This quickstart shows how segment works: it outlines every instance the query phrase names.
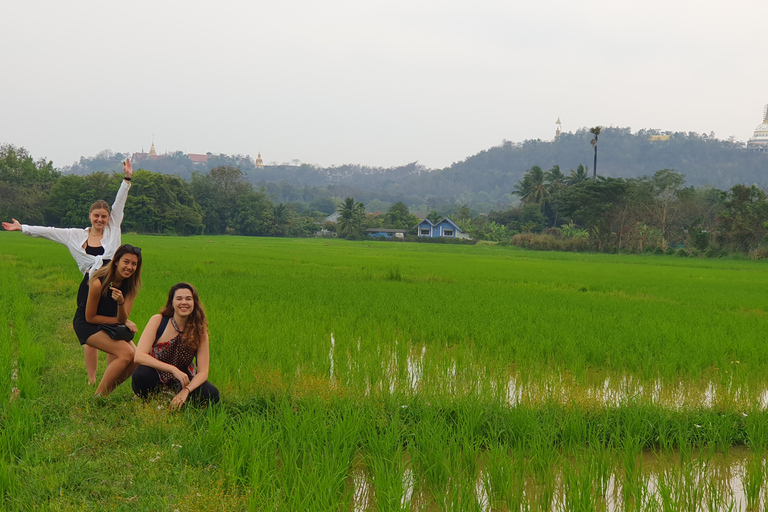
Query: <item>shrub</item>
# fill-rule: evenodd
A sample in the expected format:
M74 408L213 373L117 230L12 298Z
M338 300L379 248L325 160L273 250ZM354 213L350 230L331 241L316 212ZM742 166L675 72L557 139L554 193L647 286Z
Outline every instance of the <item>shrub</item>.
M551 234L522 233L511 237L508 243L523 248L535 250L555 250L577 252L581 252L594 250L594 244L590 239L584 238L578 238L558 239Z
M755 260L762 260L768 258L768 248L760 247L752 250L748 254L750 259Z

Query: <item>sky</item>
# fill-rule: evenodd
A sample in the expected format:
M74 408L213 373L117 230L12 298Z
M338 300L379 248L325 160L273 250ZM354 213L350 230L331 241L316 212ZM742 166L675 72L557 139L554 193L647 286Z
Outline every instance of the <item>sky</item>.
M324 166L352 163L388 167L417 161L428 168L441 168L507 140L552 139L559 116L564 132L597 125L705 133L746 142L761 119L768 100L767 43L765 33L768 5L764 0L722 2L711 0L557 0L519 1L387 0L135 1L130 2L27 0L4 3L0 42L0 142L25 147L34 158L45 157L60 168L106 149L127 153L148 151L153 139L158 152L261 154L266 163L300 162Z

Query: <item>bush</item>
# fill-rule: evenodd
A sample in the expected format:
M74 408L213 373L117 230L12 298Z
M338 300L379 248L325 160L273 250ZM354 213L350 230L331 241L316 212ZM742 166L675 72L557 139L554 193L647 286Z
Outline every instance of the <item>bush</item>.
M551 234L521 233L510 238L509 244L528 249L537 250L554 250L576 252L581 252L594 250L594 244L590 239L584 238L578 238L558 239Z
M748 253L750 259L755 260L762 260L768 258L768 248L760 247L752 250Z

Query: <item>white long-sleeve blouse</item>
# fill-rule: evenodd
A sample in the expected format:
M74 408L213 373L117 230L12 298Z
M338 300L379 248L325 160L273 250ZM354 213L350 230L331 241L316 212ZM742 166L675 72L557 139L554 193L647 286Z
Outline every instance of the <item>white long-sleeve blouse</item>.
M107 225L104 229L101 245L104 249L104 254L99 256L88 255L85 250L90 228L62 228L22 225L22 232L27 235L35 237L48 239L66 246L75 260L79 269L83 275L90 270L98 270L102 265L104 260L108 260L113 257L117 249L121 244L121 225L124 214L124 209L131 183L123 180L112 207Z

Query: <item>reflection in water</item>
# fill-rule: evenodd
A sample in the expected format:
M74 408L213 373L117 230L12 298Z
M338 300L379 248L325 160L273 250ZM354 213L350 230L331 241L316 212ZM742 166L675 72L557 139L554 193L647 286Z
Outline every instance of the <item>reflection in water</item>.
M733 381L641 379L634 375L605 372L588 372L576 377L567 372L538 370L534 373L513 369L491 372L486 368L434 352L427 358L427 346L414 346L406 342L406 350L401 347L402 341L396 340L393 346L381 346L374 352L379 354L381 365L377 374L370 374L364 362L366 355L361 352L361 339L356 342L357 351L346 352L346 368L339 368L335 353L336 339L331 332L329 351L329 378L331 383L340 378L348 385L364 384L366 395L374 390L385 391L390 393L417 394L423 391L451 394L484 394L493 393L512 407L545 402L616 407L630 403L642 402L675 410L693 407L713 408L722 405L743 410L756 406L768 409L768 389L747 389L748 383L737 385Z
M584 462L563 461L553 470L551 492L545 492L545 484L532 478L525 479L518 497L522 504L529 504L524 509L563 511L579 508L612 512L630 509L647 510L697 510L718 511L747 510L757 512L766 512L765 460L752 458L746 448L734 448L727 457L720 455L705 455L689 459L682 463L679 453L661 458L651 453L642 454L642 470L633 483L627 483L622 469L617 465L601 487L586 480L587 485L579 485L578 478L595 476L585 471ZM426 487L415 480L414 472L409 467L402 475L401 510L430 508L430 502L448 506L445 495L429 497ZM483 511L508 510L509 503L504 503L491 491L496 484L488 471L481 468L474 484L473 507ZM374 487L364 467L353 474L354 495L353 511L377 510ZM414 501L415 491L419 496L419 502ZM753 485L756 477L759 485Z

